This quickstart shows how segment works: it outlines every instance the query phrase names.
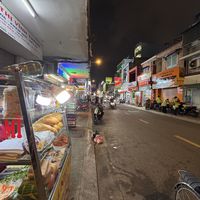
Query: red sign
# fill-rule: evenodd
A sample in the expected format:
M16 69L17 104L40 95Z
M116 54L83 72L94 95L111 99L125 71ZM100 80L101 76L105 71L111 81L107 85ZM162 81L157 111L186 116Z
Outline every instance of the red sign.
M21 119L12 119L14 120L5 119L4 122L4 124L0 126L0 136L1 140L3 140L11 138L16 138L17 135L17 138L22 138L21 127Z
M149 80L146 80L138 82L138 84L141 88L141 86L145 86L150 84L150 81Z
M115 86L120 86L122 84L122 80L121 77L114 77Z

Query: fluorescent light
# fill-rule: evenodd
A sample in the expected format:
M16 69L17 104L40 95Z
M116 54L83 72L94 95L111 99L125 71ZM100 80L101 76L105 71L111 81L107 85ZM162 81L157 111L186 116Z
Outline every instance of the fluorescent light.
M62 104L68 101L70 97L70 94L68 92L64 90L65 91L60 92L56 97L56 100L61 104Z
M32 17L35 18L36 17L36 13L32 6L28 0L22 0L22 1L25 5Z
M37 95L36 102L41 105L45 106L49 106L51 102L51 99L47 97L42 97L44 96Z
M53 74L49 74L50 77L62 83L64 83L64 82L63 78L60 77Z

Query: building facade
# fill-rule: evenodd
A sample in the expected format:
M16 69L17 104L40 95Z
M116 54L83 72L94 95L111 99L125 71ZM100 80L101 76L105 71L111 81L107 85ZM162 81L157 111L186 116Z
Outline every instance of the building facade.
M184 62L180 59L183 55L182 45L182 41L179 42L173 45L156 55L156 59L153 63L152 74L152 91L153 89L152 96L154 100L158 96L160 96L163 100L167 99L171 100L174 96L177 96L182 102L183 98L183 89L184 73L183 75L184 67Z
M128 89L129 79L129 65L132 61L133 63L133 59L124 59L118 64L117 69L117 73L119 77L120 77L122 82L121 86L118 90L118 91L120 94L120 99L123 100L128 103L130 102L130 93Z
M193 25L187 30L183 33L183 57L180 58L180 60L184 61L184 69L185 75L183 91L183 96L184 102L193 106L198 106L196 107L200 108L200 21Z

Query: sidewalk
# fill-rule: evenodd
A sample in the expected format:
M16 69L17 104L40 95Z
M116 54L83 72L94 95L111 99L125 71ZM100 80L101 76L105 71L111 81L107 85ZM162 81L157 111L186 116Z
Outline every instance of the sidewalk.
M69 200L98 200L97 174L96 168L96 164L94 150L94 145L92 141L91 142L92 120L91 113L89 112L82 112L78 113L77 122L77 127L70 130L71 135L72 139L72 163L71 170L70 191Z
M152 110L147 110L143 107L139 107L134 105L127 104L123 104L123 105L134 108L140 110L152 113L159 115L160 115L173 118L181 120L188 122L194 123L196 124L200 124L200 119L198 116L197 118L190 116L182 116L178 115L178 116L170 114L163 113L158 111Z

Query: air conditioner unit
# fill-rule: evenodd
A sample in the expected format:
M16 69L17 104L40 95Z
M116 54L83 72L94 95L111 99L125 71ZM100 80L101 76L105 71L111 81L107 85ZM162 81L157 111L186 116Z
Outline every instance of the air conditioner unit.
M193 59L189 61L189 68L191 69L195 69L200 68L200 57L196 57L198 58L193 58Z

